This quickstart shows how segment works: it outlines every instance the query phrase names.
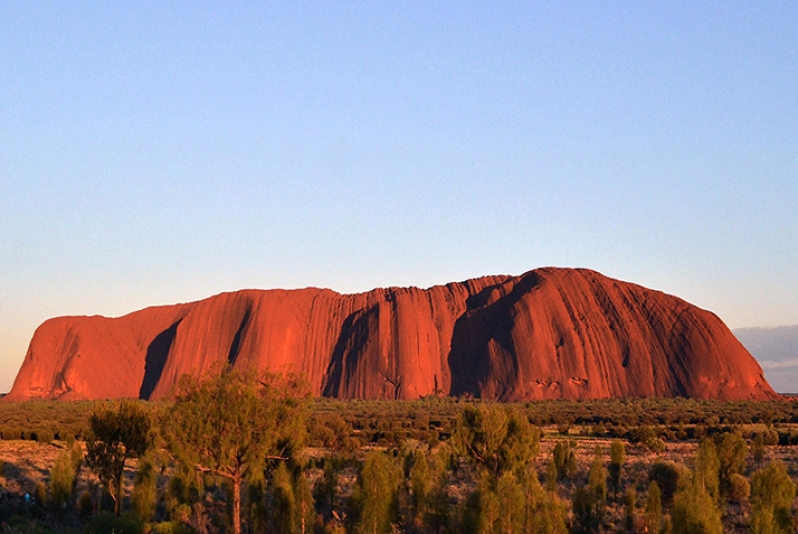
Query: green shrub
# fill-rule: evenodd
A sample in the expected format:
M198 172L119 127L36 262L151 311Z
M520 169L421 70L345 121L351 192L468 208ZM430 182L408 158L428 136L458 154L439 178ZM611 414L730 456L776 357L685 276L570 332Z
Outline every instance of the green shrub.
M147 522L151 519L155 511L156 491L156 475L154 467L151 461L145 458L140 464L135 476L132 499L134 511L142 521Z
M7 429L2 431L1 435L3 440L17 440L21 439L21 431L17 429Z
M84 534L144 534L143 525L135 515L127 513L118 517L110 512L101 512L95 516L88 522L84 528Z
M652 481L649 486L646 503L645 512L645 525L648 532L657 533L661 531L662 527L662 508L661 493L656 481Z
M795 485L789 475L785 466L779 462L771 462L768 466L755 472L752 476L751 489L752 514L751 521L752 531L756 534L768 532L781 533L790 533L795 532L795 524L792 514L792 506L796 493Z
M553 462L556 469L557 477L559 479L569 478L576 472L577 466L575 453L570 442L563 440L556 442L553 452Z
M733 501L740 502L747 500L750 494L750 485L747 479L742 475L734 472L729 479L728 492L727 494L729 499Z
M673 462L656 461L649 471L649 480L656 483L661 496L662 504L667 507L672 504L673 497L676 492L679 483L680 475L680 470Z
M656 433L652 427L648 425L643 425L634 429L630 432L629 439L632 443L642 443L646 444L652 440L659 439Z
M657 437L645 441L645 445L650 451L660 453L664 451L666 446L665 442L661 439Z
M73 488L76 472L73 466L71 455L69 450L64 450L58 456L50 472L50 482L51 496L53 504L57 509L65 506L69 503Z

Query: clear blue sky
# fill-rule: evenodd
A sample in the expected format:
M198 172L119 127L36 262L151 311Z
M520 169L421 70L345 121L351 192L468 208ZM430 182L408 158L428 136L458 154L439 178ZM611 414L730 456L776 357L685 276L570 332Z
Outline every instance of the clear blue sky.
M732 327L798 324L798 2L623 2L513 3L421 2L303 3L31 2L4 1L0 13L0 392L9 389L36 326L50 316L82 314L120 315L145 306L193 300L234 289L321 286L349 293L387 285L426 286L488 274L517 274L543 265L580 266L675 294L717 313Z

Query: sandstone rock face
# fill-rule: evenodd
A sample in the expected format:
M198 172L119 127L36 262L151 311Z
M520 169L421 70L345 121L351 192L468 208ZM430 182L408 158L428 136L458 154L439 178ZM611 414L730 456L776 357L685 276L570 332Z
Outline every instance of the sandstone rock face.
M581 269L542 268L517 276L491 276L429 288L390 288L346 296L326 289L278 290L248 290L221 294L198 302L140 310L120 318L64 317L48 320L37 329L13 387L5 399L11 401L35 398L72 400L128 397L154 399L168 398L181 375L217 371L225 361L237 367L254 366L276 372L298 372L307 378L314 394L342 398L411 399L430 394L464 394L506 401L541 399L670 396L725 399L765 399L778 397L764 378L761 368L717 316L672 296Z

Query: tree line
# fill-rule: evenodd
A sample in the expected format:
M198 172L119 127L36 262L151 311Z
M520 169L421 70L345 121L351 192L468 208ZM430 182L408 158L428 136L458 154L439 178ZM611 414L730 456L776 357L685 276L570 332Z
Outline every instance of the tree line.
M181 380L174 403L151 407L132 401L97 407L89 417L84 454L79 443L71 439L51 469L49 488L43 489L37 500L48 502L56 525L86 532L188 532L383 533L395 531L426 533L546 533L643 532L708 533L723 532L724 517L730 504L744 502L745 515L735 520L754 533L795 532L793 505L796 489L785 464L764 461L765 433L758 434L750 446L740 432L714 432L702 436L693 458L685 462L653 462L644 492L638 497L634 484L625 483L628 440L612 439L607 450L596 446L586 472L578 466L574 437L565 430L547 458L541 458L541 430L525 406L466 402L449 426L439 425L448 439L416 439L410 434L400 443L367 444L353 437L356 430L341 417L324 417L315 421L310 397L296 377L266 376L227 369L215 378ZM86 492L75 498L75 481L82 466L92 470L103 486L103 498ZM125 473L135 470L132 493L125 498ZM96 513L104 497L114 512ZM610 518L609 510L623 510L620 523ZM317 444L321 434L324 447L309 450L308 444ZM356 478L350 485L343 480L349 472ZM642 436L643 445L657 436Z

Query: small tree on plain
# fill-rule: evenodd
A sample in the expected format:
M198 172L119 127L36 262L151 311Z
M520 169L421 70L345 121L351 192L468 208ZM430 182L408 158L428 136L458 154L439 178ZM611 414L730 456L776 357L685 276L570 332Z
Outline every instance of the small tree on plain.
M76 472L74 468L71 456L71 451L67 449L59 454L50 472L50 485L51 497L54 507L61 508L67 504L72 493Z
M620 487L621 472L625 461L625 447L622 441L618 439L614 439L611 444L610 453L610 460L609 470L610 478L613 489L614 500L617 500Z
M419 449L414 452L413 459L413 464L410 470L410 485L414 519L418 525L423 522L427 509L428 503L432 489L433 482L425 452Z
M390 532L392 523L397 515L397 492L400 474L399 469L387 454L377 451L373 451L366 456L353 497L355 507L357 514L357 522L355 530L356 534L380 534Z
M181 380L176 402L162 420L162 432L172 455L188 468L225 479L231 486L232 497L233 533L241 533L241 486L248 477L262 469L266 460L288 460L304 435L306 397L298 380L270 375L260 376L226 367L218 376L199 379L185 377Z
M662 502L660 489L656 481L652 481L649 486L646 503L645 516L645 523L647 532L654 533L659 533L662 526Z
M128 460L143 456L152 444L150 415L139 404L127 400L122 402L115 408L105 406L101 407L90 416L88 434L86 440L86 463L95 472L114 502L115 514L120 516L122 501L122 488L125 465Z
M754 534L778 534L795 532L795 522L792 516L792 506L796 493L795 485L789 475L784 464L776 461L771 463L766 467L757 471L752 475L751 490L752 513L751 522L751 529Z

